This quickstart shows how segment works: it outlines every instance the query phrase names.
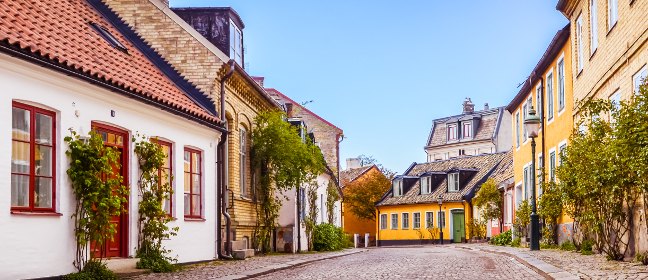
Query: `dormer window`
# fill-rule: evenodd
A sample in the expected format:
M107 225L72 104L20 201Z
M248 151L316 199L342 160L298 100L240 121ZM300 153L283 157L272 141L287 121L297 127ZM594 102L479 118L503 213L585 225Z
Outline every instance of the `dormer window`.
M421 177L420 182L421 190L421 194L430 194L432 191L432 177L430 176L423 176L425 177Z
M466 139L468 138L472 138L472 124L469 122L464 122L462 125L462 138Z
M242 32L234 22L230 20L230 58L235 60L242 68L243 66L243 59L242 61L243 53L243 41Z
M452 173L448 174L448 192L458 192L459 190L459 174L458 172L456 173Z
M452 124L447 126L447 133L448 133L447 137L449 141L453 140L457 140L458 136L457 134L458 130L457 131L457 126L456 124Z
M403 194L402 180L398 179L400 180L395 180L393 183L393 196L396 197L402 196Z

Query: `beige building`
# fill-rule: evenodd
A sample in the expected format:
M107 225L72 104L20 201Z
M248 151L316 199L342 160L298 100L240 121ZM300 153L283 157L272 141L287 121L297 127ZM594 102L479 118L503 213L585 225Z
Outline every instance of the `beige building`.
M453 116L441 118L434 120L432 126L428 139L427 144L424 148L427 154L427 161L430 162L441 160L445 160L466 155L476 155L508 151L512 148L511 141L511 114L502 107L490 108L486 103L482 111L475 111L475 106L468 97L463 103L463 110L461 114Z
M264 110L281 109L280 104L249 76L244 69L243 32L244 25L237 13L232 8L188 8L170 9L167 2L158 0L105 0L106 4L115 12L184 77L202 91L210 96L219 112L220 110L220 87L224 79L225 99L225 114L229 133L227 147L228 159L225 164L227 168L227 184L229 196L227 210L231 216L231 237L234 250L250 248L256 224L256 213L251 181L249 149L249 140L254 118ZM221 227L225 231L224 220Z

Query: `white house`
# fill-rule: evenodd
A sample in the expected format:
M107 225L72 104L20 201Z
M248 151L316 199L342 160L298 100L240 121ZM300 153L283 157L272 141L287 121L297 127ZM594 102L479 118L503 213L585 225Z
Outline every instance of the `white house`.
M71 129L83 134L95 129L104 136L106 143L122 151L122 174L131 191L128 197L128 212L119 217L118 233L109 247L108 256L127 258L136 255L137 239L137 183L139 172L131 138L137 133L159 138L168 151L169 159L168 168L175 178L172 183L174 194L167 208L174 219L169 226L179 228L179 234L164 243L180 263L216 259L216 225L217 143L223 130L212 101L181 77L99 1L1 1L0 6L0 103L0 239L0 279L20 279L63 275L74 271L75 245L73 226L74 197L66 171L69 166L64 139Z

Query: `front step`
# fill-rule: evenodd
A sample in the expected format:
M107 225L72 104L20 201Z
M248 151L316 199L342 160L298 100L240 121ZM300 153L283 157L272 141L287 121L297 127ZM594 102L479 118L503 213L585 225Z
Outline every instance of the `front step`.
M136 265L140 258L115 258L113 259L109 259L104 261L108 269L115 273L120 277L127 277L139 275L151 272L149 269L137 269Z
M242 260L254 256L254 249L244 249L240 250L236 250L232 251L232 256L236 259Z

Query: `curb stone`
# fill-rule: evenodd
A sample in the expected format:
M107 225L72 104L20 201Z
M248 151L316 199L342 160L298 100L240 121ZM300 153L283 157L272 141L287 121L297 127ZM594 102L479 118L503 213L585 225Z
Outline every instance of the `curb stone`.
M310 260L296 260L288 262L281 264L276 264L248 271L241 272L235 275L229 275L219 278L215 278L218 280L232 280L249 279L275 272L320 261L332 259L345 256L351 255L368 251L366 248L361 250L357 250L324 257Z
M501 250L481 248L474 248L464 247L458 246L459 248L471 250L476 250L502 255L507 256L512 258L531 269L538 273L547 279L566 280L573 280L582 279L574 275L569 272L545 262L527 254L522 252L508 252Z

